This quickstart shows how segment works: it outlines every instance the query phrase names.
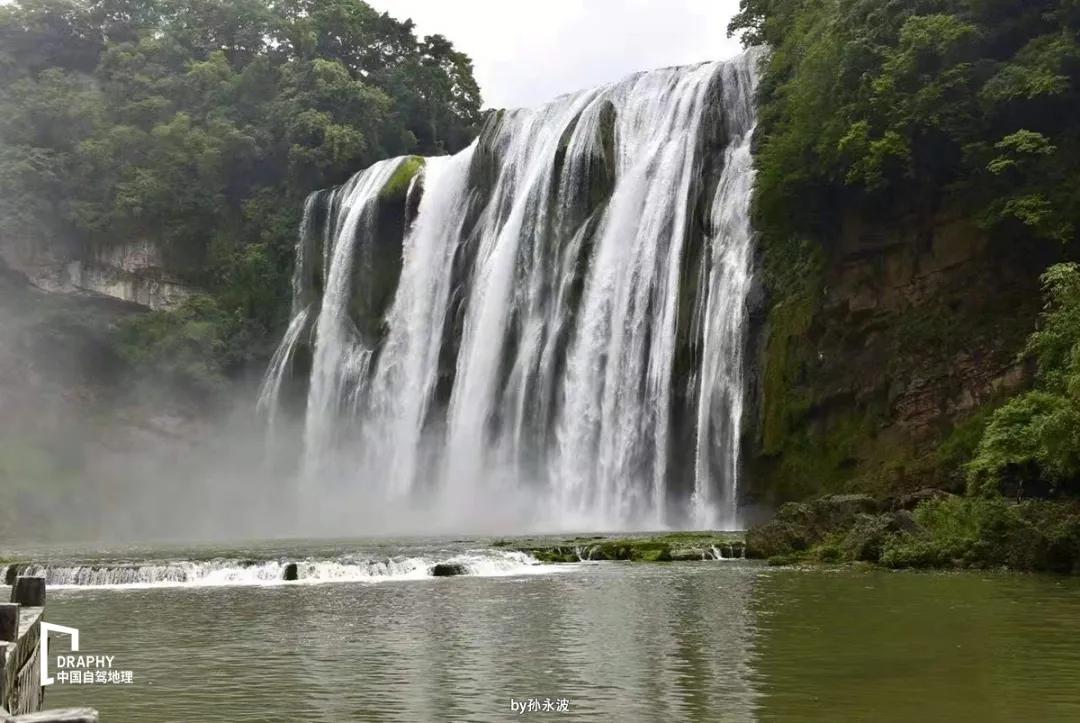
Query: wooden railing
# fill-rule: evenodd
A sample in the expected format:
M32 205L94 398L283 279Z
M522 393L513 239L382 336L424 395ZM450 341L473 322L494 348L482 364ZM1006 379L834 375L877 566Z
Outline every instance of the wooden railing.
M43 711L44 691L40 678L40 649L41 623L44 617L45 603L45 581L43 577L15 577L10 603L0 603L0 723L98 723L98 712L87 708Z

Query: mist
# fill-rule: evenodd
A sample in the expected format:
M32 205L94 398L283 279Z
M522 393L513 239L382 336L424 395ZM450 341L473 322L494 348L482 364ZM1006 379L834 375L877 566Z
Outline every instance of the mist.
M358 451L343 450L335 460L336 474L305 480L299 474L304 422L295 412L281 411L270 434L266 418L255 411L261 370L253 369L210 404L194 405L182 389L171 389L162 378L138 373L115 352L116 327L126 319L149 312L132 304L88 294L60 295L38 290L20 274L0 265L0 490L0 540L27 542L199 541L470 532L507 534L528 529L557 529L565 522L547 518L542 500L516 489L482 502L436 495L386 500L375 471L362 471Z

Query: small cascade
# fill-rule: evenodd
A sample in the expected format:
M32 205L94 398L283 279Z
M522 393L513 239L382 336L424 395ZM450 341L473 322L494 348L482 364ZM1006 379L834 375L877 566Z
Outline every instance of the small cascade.
M126 588L187 586L194 587L272 585L294 581L301 584L340 582L375 582L429 578L435 565L454 565L467 575L490 576L533 574L560 571L558 566L543 566L533 557L517 551L491 550L477 550L445 557L404 557L373 559L348 556L333 559L273 560L218 559L198 561L153 561L112 563L100 562L80 564L20 564L17 574L44 577L49 588Z
M279 396L284 378L293 361L294 354L302 333L306 330L309 314L309 307L304 307L296 312L291 321L282 340L271 359L269 368L260 391L256 406L257 411L266 415L270 438L272 438L279 409Z
M359 491L365 507L414 505L464 527L497 517L520 527L575 529L737 528L747 311L754 258L748 208L754 176L750 161L758 50L733 60L640 73L620 82L561 97L541 108L492 112L473 145L452 157L389 159L362 171L343 186L309 196L297 245L292 319L267 372L258 406L273 423L285 388L300 390L288 398L306 398L298 490L306 501L343 500Z
M727 544L711 546L710 551L713 560L746 560L745 544L739 543L727 543Z

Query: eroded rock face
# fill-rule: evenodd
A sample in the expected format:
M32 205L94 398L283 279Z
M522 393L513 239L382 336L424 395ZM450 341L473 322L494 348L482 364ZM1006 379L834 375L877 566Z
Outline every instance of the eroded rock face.
M1018 249L1001 239L991 239L975 225L943 214L915 216L892 227L853 217L842 219L837 235L818 245L825 249L802 295L784 296L785 289L769 289L767 319L759 319L754 334L754 407L747 443L749 466L746 501L773 504L839 490L865 490L876 494L897 495L944 483L932 455L957 426L983 406L1024 386L1030 371L1016 359L1041 310L1039 274L1061 252L1050 247Z
M52 293L69 293L89 292L136 304L156 310L173 308L191 296L195 290L169 271L159 247L151 241L141 240L80 250L60 242L47 248L21 246L13 242L0 246L0 255L11 270L21 273L37 288Z

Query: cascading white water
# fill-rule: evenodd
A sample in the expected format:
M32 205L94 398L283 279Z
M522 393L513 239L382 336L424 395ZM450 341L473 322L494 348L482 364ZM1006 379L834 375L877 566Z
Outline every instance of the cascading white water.
M751 145L754 122L753 100L740 89L753 86L753 65L730 64L723 68L724 106L727 110L728 143L721 176L711 208L711 260L702 315L703 350L697 407L694 489L691 504L694 526L733 529L738 526L739 429L743 413L744 379L744 353L746 341L746 299L750 289L752 268L751 229L748 200L752 192L753 176Z
M748 213L752 174L749 157L757 51L730 61L642 73L615 84L565 96L539 109L501 112L489 118L477 142L453 157L385 160L358 174L345 187L310 197L297 254L292 322L266 376L260 404L274 408L298 344L311 343L301 473L308 494L332 494L345 486L364 488L366 500L419 500L467 526L472 515L504 514L533 527L621 529L670 526L737 527L739 437L744 385L745 303L751 280L752 237ZM424 167L402 194L398 178L414 162ZM379 306L379 288L392 285L385 306ZM321 256L320 273L303 270ZM320 208L322 235L312 221Z
M98 587L131 587L273 585L289 582L312 584L335 582L377 582L432 578L436 564L460 567L461 574L475 576L538 574L559 569L540 565L538 560L525 553L511 550L477 549L453 554L385 557L374 559L349 555L330 558L306 558L293 561L279 560L248 560L228 558L201 560L144 561L119 563L103 562L40 564L18 564L18 574L44 577L49 588ZM296 566L290 579L285 574L290 565Z

